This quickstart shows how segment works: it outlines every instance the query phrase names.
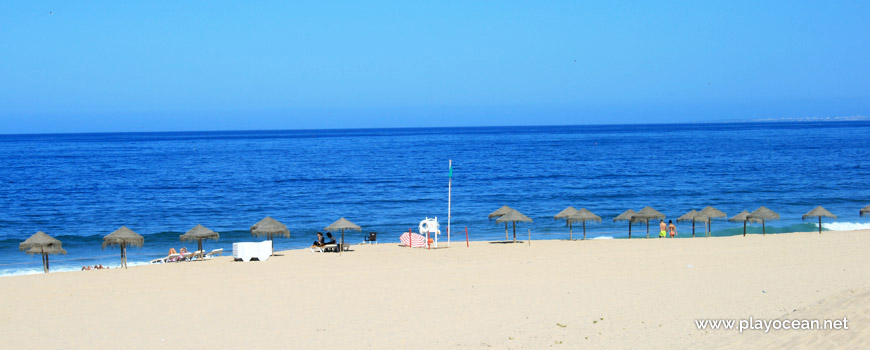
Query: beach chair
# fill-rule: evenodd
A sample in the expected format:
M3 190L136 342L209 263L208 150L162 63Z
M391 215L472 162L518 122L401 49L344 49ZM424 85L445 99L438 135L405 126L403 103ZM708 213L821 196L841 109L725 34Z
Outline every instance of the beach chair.
M151 264L173 262L181 258L181 254L170 254L165 257L156 259L150 261Z
M181 259L180 257L179 261L185 260L183 261L190 261L192 258L194 254L193 252L186 252L188 253L181 254Z
M222 256L223 250L223 248L218 248L220 249L215 249L205 255L204 259L210 259L215 257L216 256Z
M204 260L204 251L200 250L193 252L189 259L190 260L196 259L200 260Z
M375 232L369 232L369 234L368 235L364 237L364 243L373 244L371 243L377 244L377 233Z

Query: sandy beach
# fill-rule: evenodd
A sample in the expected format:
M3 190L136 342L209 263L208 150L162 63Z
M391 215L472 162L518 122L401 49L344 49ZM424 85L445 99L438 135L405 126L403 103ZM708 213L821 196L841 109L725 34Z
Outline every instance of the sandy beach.
M131 267L127 270L102 270L0 278L0 335L5 348L50 349L285 348L375 348L597 348L620 349L709 347L716 348L857 348L870 346L870 269L866 268L870 246L870 230L854 231L738 236L717 238L562 241L533 241L529 244L453 243L450 248L428 250L403 248L396 244L358 245L342 256L298 250L282 252L264 262L233 262L229 256L206 261ZM848 319L848 330L780 330L776 331L698 330L697 319Z

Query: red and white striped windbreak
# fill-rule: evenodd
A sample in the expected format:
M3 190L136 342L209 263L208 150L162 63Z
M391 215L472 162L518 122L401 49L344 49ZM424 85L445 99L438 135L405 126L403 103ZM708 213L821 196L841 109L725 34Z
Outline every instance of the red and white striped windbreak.
M400 240L404 246L408 246L409 234L411 238L411 247L426 247L426 237L422 235L414 233L406 232L400 236Z

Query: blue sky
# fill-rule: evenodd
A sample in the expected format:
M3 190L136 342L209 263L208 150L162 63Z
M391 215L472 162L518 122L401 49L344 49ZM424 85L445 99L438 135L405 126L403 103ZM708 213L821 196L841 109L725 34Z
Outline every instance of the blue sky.
M870 115L870 39L867 22L870 17L870 1L707 2L703 1L598 2L562 1L543 2L513 1L359 2L289 1L235 2L212 0L208 1L3 1L0 11L0 133L399 127L699 122L759 118Z

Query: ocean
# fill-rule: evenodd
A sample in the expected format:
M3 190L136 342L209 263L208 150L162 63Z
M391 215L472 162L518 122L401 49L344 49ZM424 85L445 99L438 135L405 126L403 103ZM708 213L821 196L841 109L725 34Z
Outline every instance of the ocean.
M743 210L751 211L763 205L779 213L782 220L767 222L767 233L818 230L815 221L802 221L800 216L820 204L840 217L823 226L824 230L870 228L870 218L860 218L857 211L870 203L870 122L864 121L843 122L747 123L327 130L0 135L0 276L41 272L41 259L18 251L18 243L40 230L60 239L69 255L52 257L52 271L77 270L84 265L119 265L118 248L101 249L102 237L125 225L145 237L144 247L129 250L131 266L165 255L170 247L195 249L196 243L180 242L179 236L199 223L220 233L220 240L203 242L206 250L222 248L230 255L233 242L262 240L250 236L249 227L267 215L287 224L292 237L275 239L275 250L305 248L315 239L315 233L342 216L361 226L364 232L345 232L346 242L359 243L368 232L378 232L379 244L396 244L401 233L414 229L425 217L439 217L443 233L447 227L448 160L453 160L451 248L465 247L465 228L471 241L504 240L504 226L486 218L489 213L506 204L533 218L533 223L517 223L518 237L525 239L531 229L533 239L567 239L568 228L552 216L566 207L587 208L604 219L601 223L587 223L587 238L626 238L629 224L611 220L623 211L651 206L673 219L690 210L712 205L731 216ZM712 223L713 236L742 234L743 224L719 220ZM691 223L677 223L680 238L691 237ZM645 237L646 226L635 224L632 237ZM748 232L761 233L761 227L752 223ZM575 225L574 238L583 236ZM446 243L446 233L439 238L442 246Z

